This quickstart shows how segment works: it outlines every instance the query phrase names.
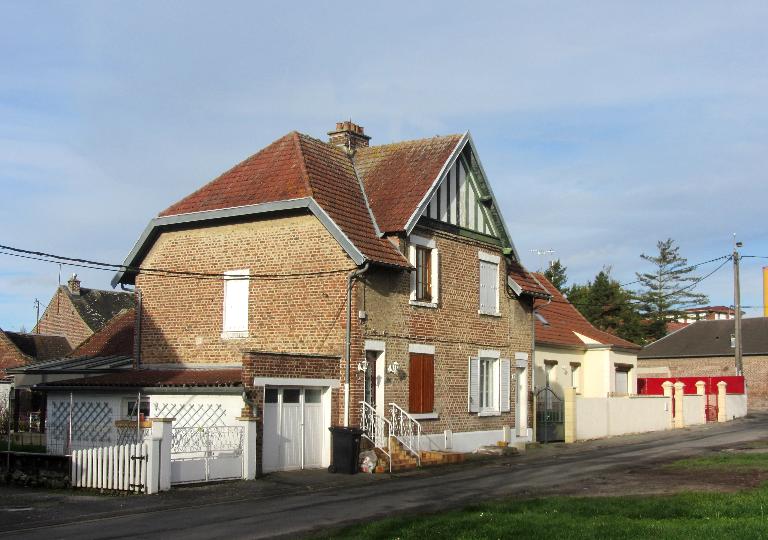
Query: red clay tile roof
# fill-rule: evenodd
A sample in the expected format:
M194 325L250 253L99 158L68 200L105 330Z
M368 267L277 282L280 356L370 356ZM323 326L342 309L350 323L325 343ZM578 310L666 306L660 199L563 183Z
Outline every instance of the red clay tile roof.
M547 321L548 325L543 324L537 317L535 322L536 344L547 344L571 346L585 346L585 343L574 334L575 331L604 345L612 345L624 348L640 350L642 347L611 334L597 329L571 304L566 299L542 273L533 273L536 277L552 296L552 303L539 306L538 311Z
M529 272L517 261L511 261L508 265L508 275L522 288L523 292L535 295L540 295L549 296L550 294L541 284L534 279L533 275Z
M355 165L363 181L368 200L382 232L398 232L404 230L406 223L425 195L462 138L462 135L450 135L358 149L354 156Z
M62 336L42 334L24 333L5 331L4 334L23 354L31 358L34 362L38 362L48 360L52 358L63 357L70 353L71 348L66 338Z
M128 309L120 313L107 323L102 330L93 334L68 355L72 357L93 356L107 356L120 355L129 356L133 355L135 320L135 309Z
M161 217L187 213L221 209L308 197L313 197L363 255L374 262L401 267L409 266L403 255L387 240L377 235L351 162L342 149L296 132L292 132L279 139L159 214Z
M83 378L71 379L53 382L45 386L99 386L122 387L191 387L212 386L216 387L227 386L242 386L242 369L207 369L203 370L189 369L138 369Z

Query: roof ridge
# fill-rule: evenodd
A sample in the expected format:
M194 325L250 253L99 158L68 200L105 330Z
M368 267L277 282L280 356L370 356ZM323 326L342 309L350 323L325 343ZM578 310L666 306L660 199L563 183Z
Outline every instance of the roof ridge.
M432 140L449 138L454 137L463 137L464 134L458 133L451 133L453 134L441 135L437 135L430 137L425 137L413 139L409 139L400 141L395 141L387 143L374 145L369 145L371 146L360 148L363 150L366 148L383 148L383 147L400 145L428 141Z
M314 199L314 189L312 185L306 165L306 160L302 146L302 134L295 130L289 133L292 137L299 155L299 162L302 175L311 197Z

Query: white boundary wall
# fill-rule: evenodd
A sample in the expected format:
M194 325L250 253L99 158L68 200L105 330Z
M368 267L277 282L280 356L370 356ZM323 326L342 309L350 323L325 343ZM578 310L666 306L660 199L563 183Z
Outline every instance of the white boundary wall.
M747 394L726 394L726 416L728 420L744 417L747 413Z
M706 424L706 414L705 410L706 400L706 395L683 395L683 420L685 426L704 424Z
M586 440L627 434L665 430L671 428L671 398L662 396L637 396L594 398L584 398L576 396L576 440Z

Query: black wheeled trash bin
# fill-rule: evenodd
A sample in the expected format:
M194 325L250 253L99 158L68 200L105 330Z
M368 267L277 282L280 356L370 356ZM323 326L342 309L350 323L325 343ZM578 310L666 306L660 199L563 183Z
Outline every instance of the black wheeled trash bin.
M354 474L358 472L358 462L361 436L364 431L358 428L337 426L331 426L329 429L331 433L332 442L331 463L327 470L332 473Z

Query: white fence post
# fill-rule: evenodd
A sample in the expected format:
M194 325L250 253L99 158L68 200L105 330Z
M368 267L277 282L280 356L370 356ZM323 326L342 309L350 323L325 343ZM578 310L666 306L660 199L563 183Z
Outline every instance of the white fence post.
M246 480L254 479L256 475L256 458L257 418L253 417L241 417L236 420L240 421L243 427L243 437L242 460L243 465L242 472L242 478Z
M149 418L152 423L151 438L153 442L156 440L158 445L156 454L150 456L150 462L157 456L156 462L157 472L153 471L157 479L157 491L168 491L171 487L171 456L172 434L172 425L175 418ZM155 445L152 445L153 450Z

